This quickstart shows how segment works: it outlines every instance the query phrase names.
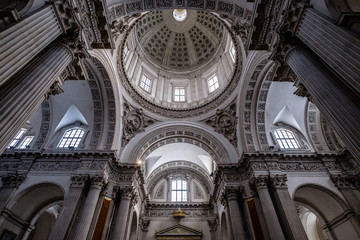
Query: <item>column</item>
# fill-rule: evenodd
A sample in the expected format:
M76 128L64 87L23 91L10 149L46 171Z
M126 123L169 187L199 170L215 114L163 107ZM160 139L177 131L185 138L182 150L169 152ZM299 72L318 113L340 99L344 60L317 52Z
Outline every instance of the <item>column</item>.
M284 60L290 67L298 79L300 83L311 96L312 100L316 105L327 120L329 120L334 128L346 145L353 156L360 162L360 132L359 124L358 124L360 117L360 97L341 82L338 78L307 50L297 45L282 46L288 50L285 56Z
M50 47L39 57L24 69L21 73L16 75L0 88L0 120L1 124L0 133L0 154L5 149L8 143L43 101L46 97L46 93L50 90L54 94L61 92L59 85L56 81L66 68L73 60L73 55L71 50L67 46L58 44Z
M13 194L18 188L25 178L25 176L21 175L8 175L3 177L2 176L1 180L3 183L1 188L0 189L0 211L5 207L8 201L9 201Z
M125 187L119 190L121 195L120 198L120 204L116 218L115 222L115 226L113 235L113 239L116 240L125 240L127 223L130 208L133 195L133 192L132 187Z
M303 17L299 21L299 27L295 35L304 43L329 66L337 73L341 76L343 80L354 88L360 93L360 83L359 79L360 73L360 39L344 28L336 25L332 22L318 13L317 11L312 8L305 8Z
M55 223L49 236L49 239L54 240L61 240L68 239L68 234L70 230L78 211L81 201L83 194L83 190L85 186L85 182L89 179L87 175L75 175L71 177L71 183L69 191L64 200L64 205L60 213L56 222Z
M53 5L46 5L46 6L0 33L0 86L4 84L5 82L22 68L42 50L57 38L62 32L61 26L57 18Z
M226 207L224 208L228 208L227 210L229 214L229 220L228 224L231 225L233 240L235 240L246 239L246 235L243 226L243 221L242 219L238 201L239 192L238 188L225 188L224 192L222 194L222 204Z
M73 232L71 235L71 239L78 240L85 240L87 237L93 217L97 204L102 187L104 185L104 181L102 176L94 176L90 178L90 188L88 193L84 204L81 208L81 211L79 217L76 221L75 223L75 227Z
M331 179L335 185L339 190L351 208L354 212L357 219L360 221L360 191L356 188L357 176L351 177L352 176L338 175L331 175Z
M287 178L285 174L281 175L277 175L270 176L271 183L272 183L274 203L278 211L280 219L284 228L286 239L293 240L306 240L308 239L301 222L296 209L293 201L289 194L286 182Z
M277 240L285 240L280 223L278 218L269 193L267 185L268 183L268 176L262 175L259 176L252 179L252 183L255 187L257 191L263 212L264 217L267 227L270 239Z

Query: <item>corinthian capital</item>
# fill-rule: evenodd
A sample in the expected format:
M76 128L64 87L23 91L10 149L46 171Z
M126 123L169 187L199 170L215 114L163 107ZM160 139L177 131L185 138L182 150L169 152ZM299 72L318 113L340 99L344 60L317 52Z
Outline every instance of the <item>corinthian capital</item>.
M222 193L220 197L220 199L221 203L225 206L227 206L228 202L232 200L238 200L239 194L240 192L238 187L225 187L225 188Z
M256 177L253 177L250 181L250 185L251 185L257 190L261 189L265 189L269 187L268 186L269 176L267 175L260 175Z
M356 183L353 180L355 179L349 176L343 175L331 175L330 177L333 182L338 189L353 189L355 187L353 183Z
M8 175L1 178L1 180L3 183L2 188L16 188L22 183L26 176L22 175L12 174L14 175Z
M276 188L287 189L287 178L286 174L277 174L275 175L271 175L270 178L271 182L273 187Z

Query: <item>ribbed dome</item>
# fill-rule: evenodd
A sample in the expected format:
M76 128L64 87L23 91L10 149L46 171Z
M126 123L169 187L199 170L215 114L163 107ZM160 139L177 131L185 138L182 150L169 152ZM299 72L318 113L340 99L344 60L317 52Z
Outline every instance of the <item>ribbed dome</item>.
M218 20L216 16L203 11L183 10L179 11L186 11L186 18L181 21L175 19L173 13L180 10L166 10L164 11L157 11L149 14L140 20L136 27L136 37L143 51L152 62L162 68L168 70L192 70L205 64L210 61L217 51L224 36L224 25Z

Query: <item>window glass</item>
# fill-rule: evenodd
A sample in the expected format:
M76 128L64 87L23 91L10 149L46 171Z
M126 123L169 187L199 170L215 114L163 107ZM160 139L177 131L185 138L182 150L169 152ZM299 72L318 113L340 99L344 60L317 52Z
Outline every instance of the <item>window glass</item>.
M29 146L34 137L35 136L26 136L18 148L20 149L24 149L28 147L26 146Z
M63 148L74 147L74 148L78 147L84 134L84 130L81 128L75 127L77 128L68 129L64 134L61 140L58 145L58 148Z
M16 146L18 142L22 139L23 135L25 134L27 130L25 128L21 128L20 130L15 136L12 140L7 147L7 148L11 148Z
M146 92L150 92L151 86L151 80L147 77L144 75L142 78L141 82L140 83L140 87L146 91Z
M208 83L209 91L210 93L217 89L219 86L218 80L216 75L212 76L212 77L208 79Z
M123 54L124 60L128 54L129 50L127 44L125 44L123 52Z
M176 202L182 202L187 201L187 182L184 180L173 180L171 186L171 201Z
M174 101L177 102L184 102L185 100L185 88L182 88L176 87L174 91Z
M283 129L277 129L279 130L275 130L274 133L276 140L279 145L281 149L299 149L299 144L298 144L294 135L291 131Z
M233 44L231 44L230 51L230 55L234 63L236 60L236 53L235 48Z

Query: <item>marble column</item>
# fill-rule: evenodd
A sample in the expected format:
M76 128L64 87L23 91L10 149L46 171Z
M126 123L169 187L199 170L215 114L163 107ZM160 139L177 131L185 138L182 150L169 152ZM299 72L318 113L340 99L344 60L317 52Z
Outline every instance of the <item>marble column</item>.
M45 50L37 59L27 66L25 68L21 73L16 75L0 88L0 114L1 112L0 119L1 124L0 133L0 154L4 150L13 137L17 132L26 122L33 112L35 111L48 95L49 90L53 94L62 92L57 81L57 80L66 68L74 59L71 49L65 45L59 44L54 44L54 45Z
M97 204L101 190L104 184L104 180L102 176L94 176L90 178L90 188L86 197L85 203L84 204L81 208L79 217L76 221L75 223L75 227L73 232L71 235L71 239L78 240L83 240L87 239L87 237L94 214Z
M64 205L59 215L57 220L54 225L49 236L49 239L54 240L61 240L68 239L68 235L70 230L78 211L83 195L83 191L85 184L88 179L88 175L75 175L71 177L72 183L71 183L69 191L65 197L64 201Z
M277 49L286 49L287 51L284 55L284 60L290 67L295 74L302 88L310 95L312 100L326 119L330 121L335 130L344 142L353 156L360 162L360 130L359 126L360 112L360 97L339 80L328 68L319 61L319 59L307 50L298 45L291 45L287 46L283 46Z
M228 224L231 225L233 240L235 240L246 239L246 235L243 226L243 220L241 216L238 199L239 195L239 189L237 188L225 188L224 192L222 194L222 204L226 207L229 214L229 219Z
M2 176L1 180L3 183L1 188L0 189L0 211L4 208L9 200L13 194L18 188L25 178L23 175L8 175L3 177Z
M359 221L360 223L360 193L359 189L355 188L358 182L359 181L358 176L353 176L353 177L341 175L331 175L331 179L335 185L339 190L355 214L355 216Z
M62 34L61 24L59 22L55 12L54 6L49 4L17 23L8 28L0 33L0 86L2 85L22 68L42 50Z
M287 178L285 174L281 175L273 175L270 177L273 193L274 203L278 212L280 220L282 223L286 237L286 239L291 240L307 240L308 238L299 217L294 203L288 191L287 184L286 185Z
M115 222L113 237L114 240L125 240L126 234L126 228L127 226L129 213L133 196L133 192L132 187L126 187L119 190L121 195L120 199L120 203Z
M267 227L270 239L277 240L285 240L285 238L278 218L268 189L268 181L269 177L264 175L259 175L261 176L255 177L252 179L252 183L255 187L260 201L263 212L264 217Z
M359 79L360 73L360 39L348 30L335 24L331 21L320 14L312 8L306 8L302 17L299 21L299 26L296 32L296 36L338 74L341 76L343 81L350 85L360 93L360 83Z

